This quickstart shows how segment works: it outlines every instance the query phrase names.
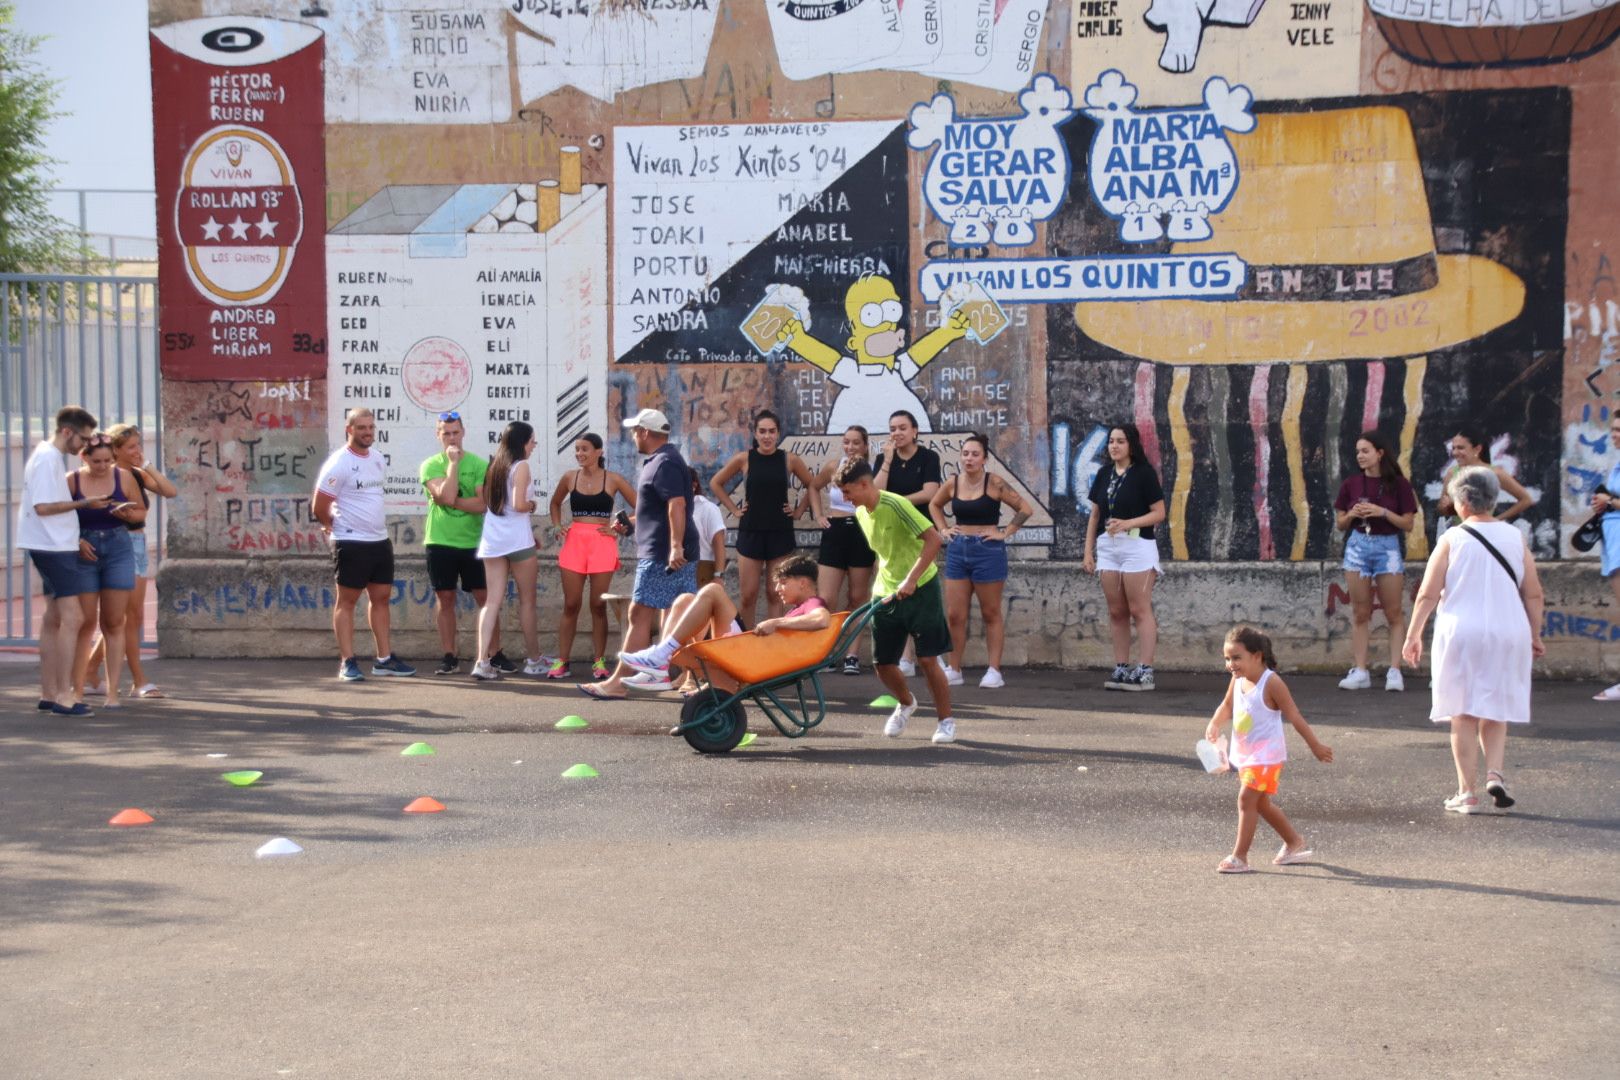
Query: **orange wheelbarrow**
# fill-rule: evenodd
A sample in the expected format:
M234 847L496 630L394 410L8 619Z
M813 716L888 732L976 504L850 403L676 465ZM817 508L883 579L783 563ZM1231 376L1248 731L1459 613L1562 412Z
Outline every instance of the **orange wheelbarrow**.
M739 683L738 691L728 694L709 685L685 699L679 729L689 744L700 753L725 753L736 747L746 733L747 721L743 701L751 699L785 738L800 738L825 718L826 706L820 675L828 663L849 654L883 598L878 598L851 612L833 614L829 627L815 631L786 630L764 637L748 633L696 642L683 647L671 661L672 666L694 667L709 684L711 666Z

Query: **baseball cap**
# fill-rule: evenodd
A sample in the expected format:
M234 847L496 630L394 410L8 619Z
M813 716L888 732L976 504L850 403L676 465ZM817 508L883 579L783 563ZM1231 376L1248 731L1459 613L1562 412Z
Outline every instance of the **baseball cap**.
M640 428L655 433L668 434L670 430L670 423L665 414L660 411L651 408L641 410L635 417L625 419L621 425L626 429Z

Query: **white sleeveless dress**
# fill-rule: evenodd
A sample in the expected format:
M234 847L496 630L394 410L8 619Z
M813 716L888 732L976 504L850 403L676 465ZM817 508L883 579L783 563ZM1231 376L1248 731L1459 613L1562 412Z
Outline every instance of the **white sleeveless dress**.
M1472 525L1500 552L1514 570L1514 581L1487 549L1458 525L1445 532L1450 550L1448 571L1435 619L1431 661L1432 721L1447 722L1456 714L1512 723L1530 722L1531 650L1532 631L1517 588L1524 575L1524 544L1522 534L1511 523L1491 522Z

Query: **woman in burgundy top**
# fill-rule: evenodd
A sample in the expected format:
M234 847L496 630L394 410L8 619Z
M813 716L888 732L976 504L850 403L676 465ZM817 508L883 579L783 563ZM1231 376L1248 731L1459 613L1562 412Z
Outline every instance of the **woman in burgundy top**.
M1355 450L1359 471L1344 480L1334 503L1338 528L1348 532L1342 561L1353 611L1352 638L1354 665L1339 685L1343 689L1355 690L1371 688L1368 655L1375 588L1389 628L1390 663L1385 680L1385 690L1404 691L1400 654L1405 629L1403 537L1413 526L1417 509L1414 491L1396 461L1394 451L1382 433L1368 430L1357 439Z

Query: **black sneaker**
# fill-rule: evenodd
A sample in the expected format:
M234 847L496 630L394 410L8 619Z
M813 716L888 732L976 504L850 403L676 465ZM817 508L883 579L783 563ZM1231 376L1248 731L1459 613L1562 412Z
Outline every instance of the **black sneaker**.
M1114 668L1110 676L1105 680L1104 688L1110 690L1123 690L1128 689L1132 671L1129 665L1119 662Z
M1130 671L1126 680L1119 688L1129 691L1152 691L1156 689L1155 675L1152 666L1138 664Z
M459 673L459 659L452 653L446 653L438 667L435 670L434 675L454 675Z
M512 673L518 671L518 665L504 655L504 651L499 650L490 657L489 664L502 673Z
M842 673L847 676L857 676L861 674L861 667L859 657L851 655L845 657L842 664Z

